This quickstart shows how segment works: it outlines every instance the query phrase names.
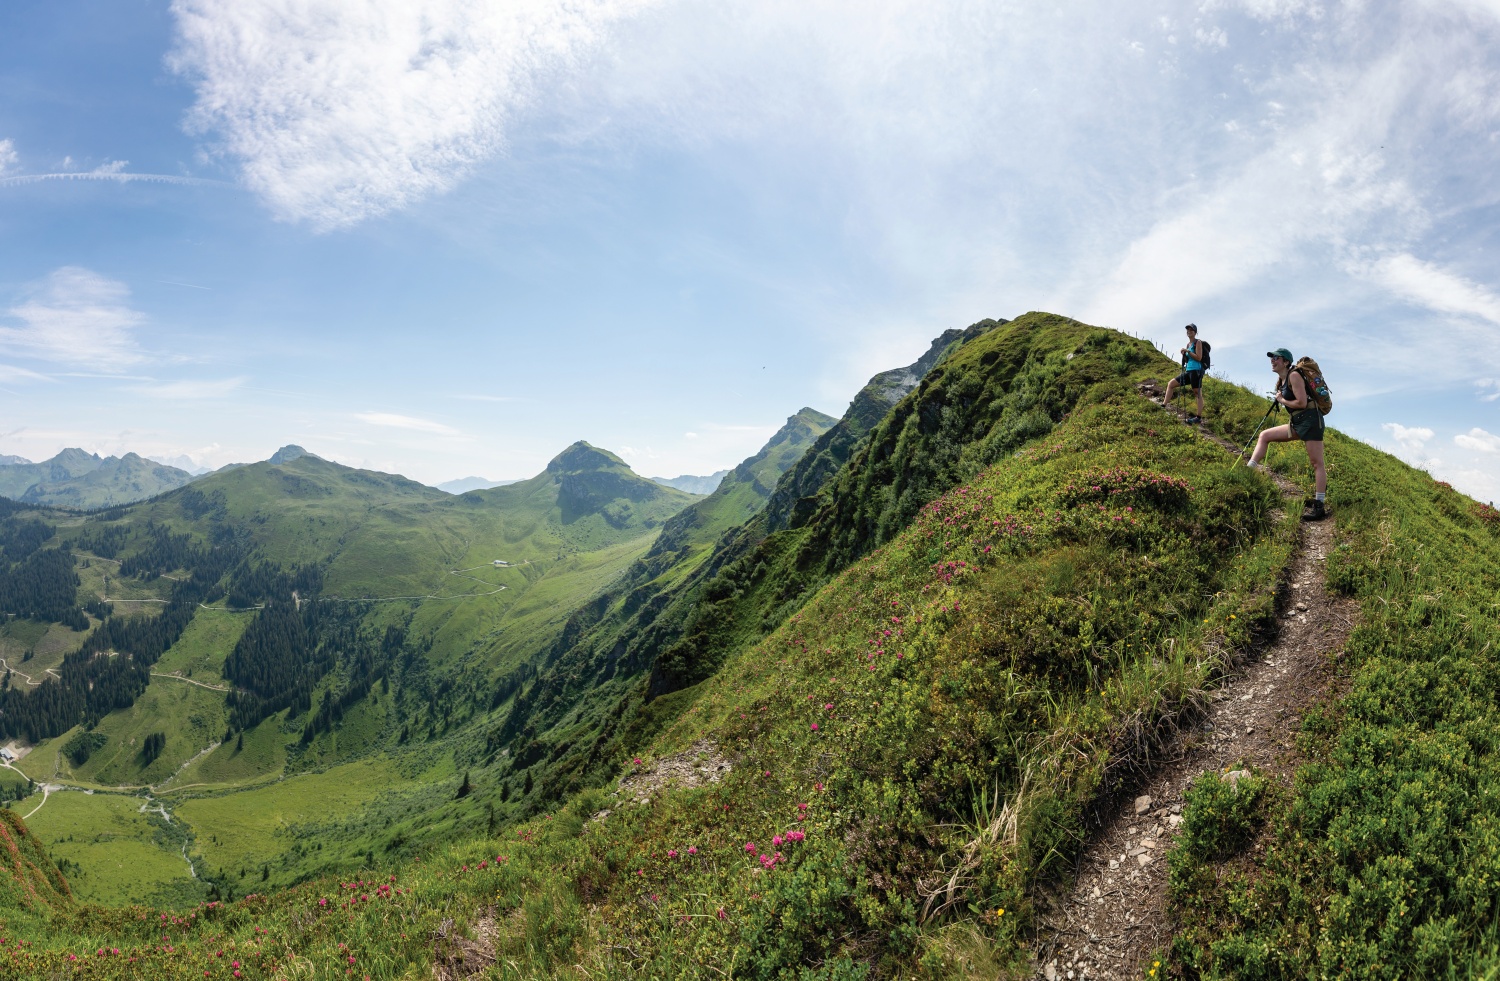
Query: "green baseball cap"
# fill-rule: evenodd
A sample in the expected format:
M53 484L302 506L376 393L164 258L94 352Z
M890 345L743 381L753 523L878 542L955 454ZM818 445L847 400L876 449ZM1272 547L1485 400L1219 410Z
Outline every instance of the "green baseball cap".
M1279 357L1289 363L1293 361L1291 352L1285 348L1278 348L1271 351L1266 352L1267 356L1273 358Z

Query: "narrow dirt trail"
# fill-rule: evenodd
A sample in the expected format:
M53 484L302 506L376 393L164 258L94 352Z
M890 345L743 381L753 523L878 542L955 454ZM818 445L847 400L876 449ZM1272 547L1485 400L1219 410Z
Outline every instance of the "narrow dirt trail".
M1280 625L1275 641L1222 682L1201 722L1179 734L1150 775L1142 779L1098 827L1078 863L1074 882L1040 918L1041 942L1037 950L1038 977L1051 981L1133 981L1147 976L1149 954L1170 944L1171 924L1167 909L1167 856L1177 835L1185 792L1197 777L1207 772L1230 773L1250 767L1288 786L1298 761L1294 741L1303 714L1328 693L1336 659L1358 616L1358 602L1331 594L1325 588L1325 561L1335 538L1332 519L1302 525L1302 540L1286 580L1280 584L1278 610ZM1301 489L1278 477L1289 508L1301 509ZM1235 453L1239 449L1200 428L1199 434ZM1160 403L1160 389L1142 385L1142 393Z
M151 671L150 676L178 680L198 687L220 692L228 692L234 690L226 686L218 686L194 680L178 674Z

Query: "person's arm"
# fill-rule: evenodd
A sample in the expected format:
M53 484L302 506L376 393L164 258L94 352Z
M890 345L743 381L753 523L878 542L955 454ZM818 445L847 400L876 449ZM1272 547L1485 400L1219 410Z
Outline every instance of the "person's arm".
M1189 350L1190 357L1201 364L1202 360L1200 350L1201 340L1195 339L1192 344Z
M1300 372L1294 370L1289 372L1289 382L1295 397L1289 400L1282 397L1278 391L1277 401L1290 410L1299 410L1308 407L1307 393L1305 381Z

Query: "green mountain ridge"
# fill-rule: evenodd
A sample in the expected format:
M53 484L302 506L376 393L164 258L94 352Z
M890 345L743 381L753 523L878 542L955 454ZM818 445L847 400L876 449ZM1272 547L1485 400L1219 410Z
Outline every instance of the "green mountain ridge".
M130 526L121 556L151 571L170 560L161 527L290 570L316 562L324 581L281 593L269 566L225 573L225 586L264 609L197 612L143 701L98 721L100 766L121 766L170 717L184 730L224 697L183 682L234 674L244 639L302 623L322 639L305 663L338 654L303 706L279 710L178 772L186 747L169 726L158 788L175 822L153 826L138 796L54 794L31 821L83 889L141 897L146 886L106 882L107 841L78 841L105 807L131 835L174 834L219 896L244 897L226 905L176 904L194 916L100 909L56 896L22 924L17 976L50 976L84 953L93 976L187 978L222 972L227 950L249 977L360 970L380 978L424 977L462 962L514 977L990 978L1035 976L1038 917L1089 834L1092 809L1129 789L1165 737L1192 718L1216 679L1275 632L1299 527L1274 484L1141 397L1136 386L1175 367L1141 340L1050 314L1032 313L943 335L916 370L873 381L840 422L801 413L707 498L656 499L616 456L579 442L528 482L455 497L304 458L174 492L120 517L69 518L57 538L108 548L105 528ZM1344 700L1304 722L1297 782L1257 778L1238 801L1207 777L1190 795L1167 898L1180 931L1153 977L1484 977L1500 960L1487 918L1500 901L1500 844L1483 830L1499 821L1493 659L1500 518L1421 473L1330 430L1335 546L1328 557L1329 589L1370 600L1339 668ZM439 615L436 599L322 612L335 583L396 582L393 559L415 570L436 536L440 575L537 577ZM1238 446L1264 411L1256 395L1210 378L1205 390L1214 433ZM1298 446L1276 448L1267 464L1300 484L1311 476ZM0 548L35 549L33 518L18 514Z

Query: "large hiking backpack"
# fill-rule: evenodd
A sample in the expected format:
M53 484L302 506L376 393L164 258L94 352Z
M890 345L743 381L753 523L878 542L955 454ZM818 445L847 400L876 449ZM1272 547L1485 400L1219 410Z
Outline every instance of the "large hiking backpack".
M1309 402L1315 406L1323 416L1329 414L1332 408L1331 391L1316 361L1308 357L1302 357L1296 363L1293 369L1302 375L1307 388Z
M1211 367L1211 344L1206 341L1198 341L1202 356L1199 360L1203 371L1208 371ZM1189 355L1184 354L1182 360L1183 365L1186 365Z

